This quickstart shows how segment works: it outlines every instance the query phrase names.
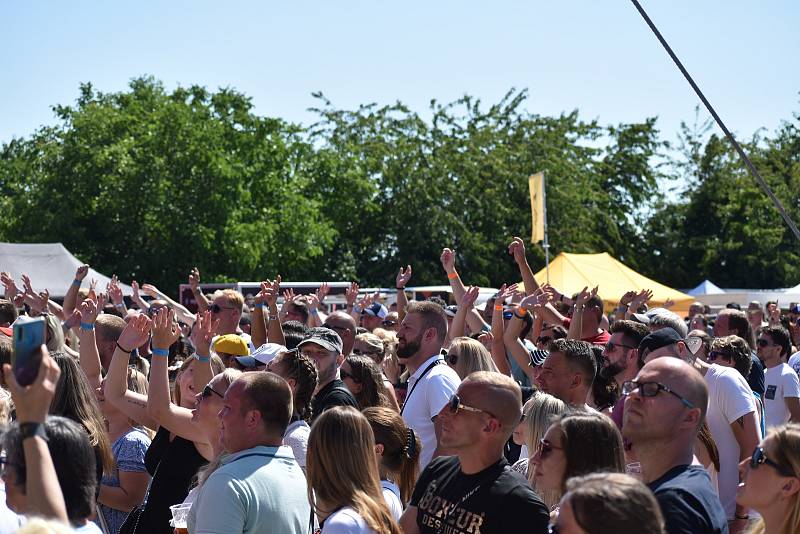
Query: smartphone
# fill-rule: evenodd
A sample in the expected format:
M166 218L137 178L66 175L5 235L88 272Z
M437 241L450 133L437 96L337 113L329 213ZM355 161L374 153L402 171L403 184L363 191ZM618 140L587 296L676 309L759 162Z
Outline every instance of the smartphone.
M17 381L22 386L27 386L34 382L38 373L42 358L41 345L45 344L45 317L38 317L32 318L23 316L18 318L13 325L13 343L12 368Z

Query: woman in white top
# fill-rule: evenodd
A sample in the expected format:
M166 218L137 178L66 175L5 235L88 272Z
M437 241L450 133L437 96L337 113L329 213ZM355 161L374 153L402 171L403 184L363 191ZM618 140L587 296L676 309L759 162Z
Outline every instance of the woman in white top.
M292 449L296 460L301 468L305 471L306 465L307 446L310 430L308 422L311 418L312 412L311 400L317 384L317 372L313 362L297 349L278 354L267 366L267 370L285 379L292 390L293 406L293 413L290 423L285 432L283 443Z
M384 497L394 518L398 521L405 507L410 500L419 471L419 455L421 447L421 442L419 437L415 435L414 431L406 426L401 416L394 410L384 407L373 407L366 409L362 412L369 422L372 428L375 440L375 452L377 457L382 488Z
M335 407L325 411L316 419L309 436L307 461L308 499L319 520L323 534L401 534L400 528L392 516L381 490L373 433L369 421L353 407Z

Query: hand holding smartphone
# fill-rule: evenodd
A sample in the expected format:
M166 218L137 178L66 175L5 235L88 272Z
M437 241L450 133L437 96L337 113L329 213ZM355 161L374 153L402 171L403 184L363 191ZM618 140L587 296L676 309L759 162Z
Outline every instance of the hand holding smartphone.
M32 384L35 380L41 364L42 354L40 348L45 342L45 319L41 317L23 317L18 318L13 325L13 343L12 368L17 381L23 387Z

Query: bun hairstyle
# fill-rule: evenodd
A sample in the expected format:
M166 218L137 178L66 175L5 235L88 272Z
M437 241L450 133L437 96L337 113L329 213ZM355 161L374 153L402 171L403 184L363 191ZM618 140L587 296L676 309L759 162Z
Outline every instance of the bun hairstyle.
M399 487L403 504L407 504L410 500L419 471L419 458L421 450L421 440L412 429L407 427L402 418L395 410L384 407L370 407L362 411L372 428L376 444L382 444L384 448L380 462L384 469L390 473Z
M294 379L296 384L293 393L293 400L294 410L300 418L309 423L312 417L312 397L318 381L317 370L310 358L302 354L299 350L294 349L289 351L278 354L270 363L272 370L276 366L280 366L281 373L277 373L287 380Z

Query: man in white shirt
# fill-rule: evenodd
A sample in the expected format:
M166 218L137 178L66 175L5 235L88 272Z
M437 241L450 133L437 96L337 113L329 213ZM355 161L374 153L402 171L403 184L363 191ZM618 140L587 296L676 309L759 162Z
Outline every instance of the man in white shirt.
M797 374L784 360L789 355L791 346L789 332L782 327L768 327L763 330L757 341L757 349L759 358L765 363L765 391L764 402L766 427L769 428L782 425L790 421L796 423L800 422L800 381Z
M414 301L408 305L405 316L398 331L398 343L397 354L401 363L405 364L410 374L405 401L401 410L401 414L406 424L420 436L422 447L420 458L420 469L424 469L432 458L444 454L437 444L441 431L437 416L458 388L460 379L456 372L447 365L441 355L441 350L447 334L447 320L443 308L435 303L427 301Z

